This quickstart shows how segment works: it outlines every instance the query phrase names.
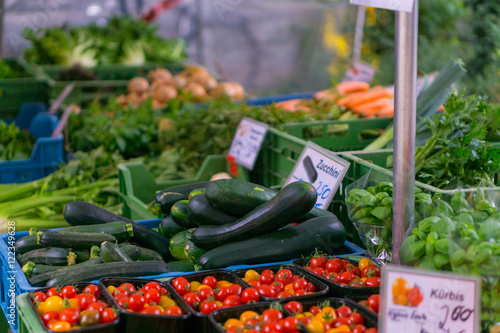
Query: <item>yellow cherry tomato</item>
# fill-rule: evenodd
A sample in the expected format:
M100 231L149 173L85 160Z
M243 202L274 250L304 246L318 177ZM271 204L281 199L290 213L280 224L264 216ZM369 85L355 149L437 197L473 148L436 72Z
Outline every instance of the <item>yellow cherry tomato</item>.
M366 277L362 277L361 280L364 284L368 278Z
M245 278L249 279L250 280L259 280L260 278L260 274L254 270L247 270L245 273Z
M190 281L191 291L193 291L197 290L197 289L201 284L200 282L196 281L192 281L191 283Z
M81 309L80 304L78 300L74 298L70 298L72 299L65 299L64 302L64 308L73 308L78 310L79 313Z
M219 281L215 284L219 287L224 286L228 286L232 284L232 283L226 280L221 280Z
M290 293L291 295L291 292L294 292L293 285L293 283L291 283L286 285L285 286L284 291Z
M295 314L295 318L299 319L305 317L304 314L300 313L296 313L298 314Z
M218 306L218 308L221 308L223 304L221 301L215 301L215 302Z
M305 315L303 316L310 318L314 317L314 314L310 312L306 311L302 313Z
M364 269L364 268L369 266L373 264L372 263L370 259L366 258L363 258L359 261L358 266L361 271Z
M326 333L350 333L351 331L351 329L346 325L341 325L336 328L329 329Z
M62 298L58 296L49 296L45 301L45 303L44 308L45 312L52 311L57 311L59 314L64 308L64 302Z
M324 333L324 326L322 322L318 320L313 319L308 323L306 324L306 328L312 333Z
M118 288L114 287L116 286L110 285L106 288L108 290L111 295L113 295L115 290Z
M39 305L35 307L38 314L41 316L46 312L48 311L45 311L45 302L41 302L38 304Z
M191 288L192 291L197 291L205 288L212 289L210 286L204 285L203 284L199 285L196 289Z
M244 324L246 323L248 319L252 319L254 318L258 319L260 317L259 314L253 311L244 311L240 316L240 321Z
M75 325L76 326L72 326L71 330L76 330L81 328L81 326Z
M234 318L230 318L225 322L224 327L225 330L229 329L230 327L243 328L243 323L239 320Z
M65 332L71 330L71 326L69 322L65 321L57 321L51 326L50 330L57 332Z
M159 305L164 308L168 308L177 305L176 302L169 297L164 295L163 294L160 298L160 300Z

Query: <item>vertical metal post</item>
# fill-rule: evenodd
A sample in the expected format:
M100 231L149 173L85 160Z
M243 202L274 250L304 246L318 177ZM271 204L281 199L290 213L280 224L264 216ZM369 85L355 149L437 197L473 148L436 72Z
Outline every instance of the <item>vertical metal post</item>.
M414 8L412 13L396 11L396 54L395 91L394 144L394 167L393 238L393 264L400 264L399 252L407 227L414 222L415 157L416 115L416 102L417 98L416 89L417 67L418 31L418 0L415 0Z
M362 46L363 37L364 33L364 29L366 10L366 6L359 5L357 9L357 14L355 32L354 42L353 57L353 66L357 62L359 62L361 58Z
M4 10L5 12L4 4L4 0L0 0L0 57L2 56L3 46L4 24Z

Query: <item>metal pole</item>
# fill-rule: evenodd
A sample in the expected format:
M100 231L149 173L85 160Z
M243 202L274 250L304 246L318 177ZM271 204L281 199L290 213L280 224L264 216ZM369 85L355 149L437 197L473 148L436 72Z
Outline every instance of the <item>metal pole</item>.
M394 152L394 166L393 239L393 264L400 265L399 251L406 231L409 225L413 224L414 218L415 159L416 113L416 101L417 97L416 90L417 67L418 31L418 0L415 0L414 8L412 13L404 12L396 12L396 60L395 83Z
M357 9L357 14L355 32L354 42L353 57L353 67L355 63L360 61L361 57L362 48L362 44L364 32L364 27L366 11L366 6L359 5Z
M4 0L0 0L0 57L2 56L3 48L3 44L4 26L4 14L5 10L4 5Z

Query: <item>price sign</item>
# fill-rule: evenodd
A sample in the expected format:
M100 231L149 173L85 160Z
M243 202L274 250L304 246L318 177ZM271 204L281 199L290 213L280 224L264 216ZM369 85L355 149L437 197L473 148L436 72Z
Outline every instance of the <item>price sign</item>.
M350 0L351 4L367 6L384 9L394 10L395 11L399 11L412 12L414 5L414 0Z
M382 282L381 293L382 310L379 314L379 332L428 333L472 333L480 331L480 313L481 282L479 277L473 276L465 276L449 273L385 265L382 269Z
M234 162L252 171L261 146L267 132L268 125L249 118L243 118L238 127L230 148L228 155L234 158Z
M344 75L343 81L357 81L369 83L372 81L376 71L375 67L371 66L371 65L361 61L355 61L353 67Z
M323 209L327 209L329 204L337 190L349 167L350 163L342 159L333 153L309 141L301 154L287 180L285 185L298 181L303 181L311 183L315 187L318 194L318 198L315 206Z

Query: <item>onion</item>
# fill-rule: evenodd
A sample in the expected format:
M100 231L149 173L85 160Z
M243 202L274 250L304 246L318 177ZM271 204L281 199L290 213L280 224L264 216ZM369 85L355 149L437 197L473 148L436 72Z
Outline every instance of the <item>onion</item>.
M152 91L152 98L157 101L161 103L164 103L178 96L177 89L176 91L175 87L169 85L155 84Z
M132 92L128 97L128 101L129 103L133 103L136 107L143 102L147 100L148 96L147 91L146 93L142 93Z
M191 96L192 100L196 101L200 101L204 99L207 95L205 89L201 85L197 83L191 82L183 89L183 91Z
M235 100L239 100L243 98L244 96L244 89L239 83L233 82L222 82L218 84L217 88L212 91L212 94L216 96L221 96L226 95L231 98L229 99Z
M176 75L173 79L173 84L176 88L177 89L182 89L187 85L188 81L186 77L182 75L178 74L180 75Z
M218 84L217 80L213 77L211 76L207 76L209 77L198 78L196 82L197 83L201 84L205 89L207 91L211 91L217 88Z
M148 81L144 78L140 77L135 77L130 80L128 84L127 91L130 93L143 93L148 91L149 85Z
M150 82L160 82L164 84L167 84L171 82L173 77L171 73L167 69L163 68L157 68L157 69L150 71L148 75L148 78Z

